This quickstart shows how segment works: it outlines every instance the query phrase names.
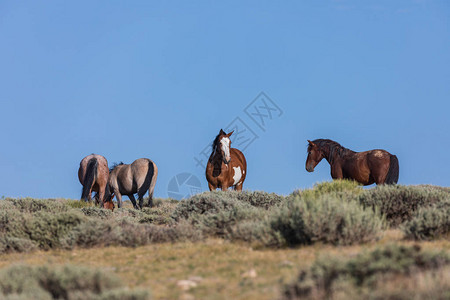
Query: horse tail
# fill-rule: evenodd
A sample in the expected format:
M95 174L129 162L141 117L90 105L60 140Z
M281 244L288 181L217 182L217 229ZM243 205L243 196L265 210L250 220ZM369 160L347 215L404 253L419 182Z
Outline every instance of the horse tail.
M81 199L87 201L93 184L96 177L98 162L96 158L91 158L93 159L90 159L87 165L83 183L83 187Z
M156 180L157 169L155 164L149 159L148 160L148 169L144 182L139 189L138 194L139 197L143 197L143 196L147 191L148 189L149 193L149 206L152 207L153 205L153 200L152 202L153 196L153 191Z
M398 159L395 155L391 155L390 158L390 164L388 172L386 177L385 184L395 184L398 182L399 174L399 164Z
M149 202L152 207L153 204L153 200L152 202L154 190L156 183L158 173L158 169L155 163L151 161L149 167L149 169L151 164L152 172L152 176L150 185L149 190Z

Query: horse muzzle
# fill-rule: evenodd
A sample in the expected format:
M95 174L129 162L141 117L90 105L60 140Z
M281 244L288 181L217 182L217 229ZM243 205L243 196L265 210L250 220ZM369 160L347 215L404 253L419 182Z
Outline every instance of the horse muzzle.
M314 167L308 166L305 167L308 172L314 172Z

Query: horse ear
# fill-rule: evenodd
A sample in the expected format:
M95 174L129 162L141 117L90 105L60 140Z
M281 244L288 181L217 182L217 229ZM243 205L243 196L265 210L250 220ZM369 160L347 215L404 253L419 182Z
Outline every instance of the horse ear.
M309 145L314 146L315 146L317 145L312 142L313 141L307 140L309 144Z
M222 130L224 129L220 129L220 130L219 134L223 135L221 134L225 135L226 133Z
M233 134L234 130L232 131L226 135L228 136L226 137L229 137Z

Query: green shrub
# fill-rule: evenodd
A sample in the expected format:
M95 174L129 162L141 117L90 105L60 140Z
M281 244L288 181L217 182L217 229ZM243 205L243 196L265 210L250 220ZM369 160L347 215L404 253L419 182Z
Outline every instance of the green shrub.
M283 237L288 245L310 244L316 242L346 245L374 240L384 224L378 214L369 209L365 209L356 202L343 200L338 196L334 194L325 194L316 198L302 198L298 196L295 197L275 213L271 221L271 227Z
M225 237L233 231L233 227L244 220L251 220L260 219L264 217L265 210L255 208L248 204L240 203L239 204L226 210L215 213L207 213L198 215L194 215L188 220L197 228L201 230L204 234L222 237Z
M3 201L9 202L17 209L22 212L26 212L31 213L39 211L46 211L55 213L66 212L69 208L64 202L64 200L50 199L44 199L22 198L7 198Z
M402 225L402 229L407 239L424 240L428 240L440 237L450 233L450 197L444 201L437 203L433 206L420 208L415 216L409 221Z
M132 208L119 208L115 210L114 211L114 217L116 218L124 217L128 217L138 220L147 214L145 212L144 214L144 209L143 210L139 210ZM146 209L148 209L149 208L144 208Z
M238 207L250 207L263 208L267 209L283 202L287 198L271 193L267 193L258 191L254 192L222 191L214 191L210 192L206 192L195 195L188 199L180 201L180 202L172 214L172 218L176 220L190 218L194 215L200 215L208 213L211 214L215 214Z
M215 191L210 192L206 192L199 194L193 196L188 199L180 201L180 202L172 214L172 218L177 221L183 219L187 219L191 218L196 215L209 214L216 214L221 212L230 210L238 206L247 204L240 202L229 195L231 194L227 192ZM249 204L246 206L250 206Z
M319 183L314 185L313 189L297 190L293 192L293 196L299 196L303 198L312 198L314 199L327 194L342 195L346 198L359 195L363 190L359 184L355 181L347 180L334 180L332 181Z
M91 248L92 247L116 245L131 247L135 247L153 243L157 243L181 241L191 240L192 241L202 239L201 233L194 229L191 225L184 221L180 222L174 226L159 226L148 224L143 224L135 223L133 219L125 218L120 220L109 220L91 219L78 225L66 235L62 243L65 248L71 249L75 247Z
M148 293L141 291L129 291L122 289L122 283L115 275L98 270L75 266L68 266L56 267L48 265L34 267L23 265L16 265L0 271L0 297L10 299L117 299L134 299L138 300L148 299Z
M98 299L99 300L142 300L149 299L149 294L147 291L143 290L131 290L124 288L126 289L117 289L109 291L104 292Z
M16 210L16 207L14 205L11 201L7 201L3 199L0 199L0 213L1 211L10 210Z
M78 209L86 207L92 207L96 205L92 202L88 202L80 200L73 200L67 199L69 200L65 200L65 204L71 208L75 208Z
M102 219L107 219L111 217L112 217L113 213L111 210L92 206L93 207L85 207L81 208L81 212L85 215L90 217L94 217Z
M229 230L226 234L226 238L233 241L244 241L252 244L252 246L256 248L267 247L278 247L285 244L285 241L281 235L279 231L276 231L271 228L270 223L267 216L261 219L245 220L238 223Z
M444 187L432 185L424 184L420 185L417 185L417 187L426 188L426 189L435 190L443 192L450 194L450 187Z
M75 227L83 222L83 216L75 211L54 214L45 212L36 212L26 223L26 230L31 240L37 243L41 249L46 249L55 248L60 246L60 240Z
M153 202L154 207L158 207L162 205L174 205L174 206L178 205L180 201L172 198L155 198L154 197ZM144 202L148 202L148 197L146 197L145 199L144 197Z
M25 238L18 238L9 236L1 235L0 236L0 253L9 252L26 252L31 251L36 249L37 247L36 243L35 243L29 239Z
M244 220L261 219L267 212L265 209L250 205L250 201L244 201L245 197L239 199L236 192L220 192L208 192L197 195L181 202L175 209L172 215L173 220L179 221L184 219L187 220L204 234L223 237L230 236L234 226Z
M42 211L38 211L32 214L22 213L16 210L7 210L0 213L0 243L4 245L0 247L0 251L27 251L31 249L36 245L43 249L47 249L59 246L61 238L73 228L82 222L83 216L75 211L61 212L57 214ZM29 239L29 242L24 241Z
M376 208L383 214L390 225L395 227L406 221L410 220L419 208L429 206L449 198L449 194L438 189L427 187L393 185L382 185L363 192L359 197L360 203L366 207Z
M361 291L359 299L364 299L383 300L387 299L394 300L418 300L427 299L446 300L450 299L450 267L444 267L436 270L432 270L413 272L411 274L400 276L381 276L377 283L376 287L372 288L360 289ZM337 287L340 291L338 290L340 299L352 299L346 295L348 295L348 290L343 287Z
M62 244L64 248L73 248L77 246L85 248L89 248L97 246L102 246L113 245L117 238L111 239L119 234L117 231L121 230L120 229L115 222L109 222L104 220L98 219L89 219L75 227L63 238Z
M255 207L258 207L268 209L273 206L278 205L284 202L286 198L283 196L278 195L274 193L269 193L261 191L226 191L227 196L249 204ZM218 192L221 193L223 192Z
M297 280L293 283L285 286L284 291L284 297L287 299L294 299L310 297L314 295L318 298L332 298L332 294L336 291L336 284L342 285L342 281L347 282L346 288L358 288L357 293L362 292L361 288L368 287L373 289L381 278L387 275L408 275L419 271L434 270L438 269L450 264L450 257L447 253L441 252L431 252L423 251L417 246L410 247L395 245L390 245L368 252L360 253L356 257L344 260L340 257L323 257L316 260L309 270L302 271Z
M6 235L18 238L29 238L29 234L28 234L26 226L26 222L28 215L20 212L20 211L13 209L8 210L4 210L0 211L0 235Z

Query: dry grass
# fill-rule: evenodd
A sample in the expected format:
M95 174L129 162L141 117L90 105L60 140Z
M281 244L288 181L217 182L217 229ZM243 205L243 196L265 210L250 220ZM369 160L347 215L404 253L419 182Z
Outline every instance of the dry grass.
M154 299L279 299L282 284L292 281L298 274L299 270L309 267L319 255L341 255L346 258L355 255L361 251L395 241L407 245L418 244L413 242L402 240L402 233L398 230L390 230L385 233L382 239L377 242L357 246L341 247L320 244L292 249L278 249L254 250L247 245L227 242L220 239L212 239L196 243L155 244L136 248L114 247L86 249L79 249L71 251L56 250L52 251L39 251L31 253L17 253L0 255L0 268L19 263L38 265L45 263L82 265L101 268L116 273L127 286L149 289ZM439 249L450 250L450 240L438 240L420 243L423 249ZM188 284L198 285L185 291L177 284L182 280L189 280Z

